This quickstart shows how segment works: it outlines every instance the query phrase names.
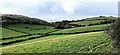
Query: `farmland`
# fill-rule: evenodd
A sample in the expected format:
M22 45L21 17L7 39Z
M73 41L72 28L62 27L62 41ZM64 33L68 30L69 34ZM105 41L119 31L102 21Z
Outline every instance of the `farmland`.
M39 37L41 35L38 35L34 36L28 36L16 38L6 39L8 40L2 40L2 43L6 43L19 41L24 40L26 40L30 38Z
M54 32L52 33L69 33L82 32L88 31L99 30L103 30L108 26L110 25L108 24L104 24L106 25L97 25L93 26L83 27L74 28L66 29Z
M77 33L78 32L78 33L81 32L81 33L86 33L88 30L89 32L94 32L98 30L103 31L106 27L109 26L109 24L106 24L106 25L96 25L96 26L89 26L89 27L80 27L80 28L63 29L63 30L55 31L55 32L50 33L50 34L52 34L52 35L56 35L61 33L68 33L69 34L69 33ZM4 40L2 42L5 46L6 44L16 43L17 42L25 41L30 39L33 39L33 38L39 38L39 37L43 37L44 36L38 35L38 34L30 34L30 35L24 35L19 37L19 36L18 37L13 37L13 38L6 39L4 38ZM48 33L49 34L49 33Z
M101 31L98 32L83 33L83 34L69 34L69 35L51 35L51 36L46 36L41 38L36 38L37 39L27 40L28 41L18 42L18 43L14 43L15 44L7 45L7 46L4 46L2 47L3 48L3 53L36 53L37 52L37 53L48 52L49 53L49 52L77 52L77 53L90 53L90 52L95 52L95 53L98 53L98 52L106 52L107 51L107 52L111 52L112 50L111 49L112 49L111 42L110 38L108 38L108 35L104 33L103 31L101 32ZM79 30L77 31L84 32L89 30L92 31L92 30L104 30L106 26L106 27L109 26L109 24L106 24L106 25L96 25L96 26L89 26L89 27L72 28L68 30L68 29L63 29L63 30L57 31L55 33L63 33L63 31L66 33L66 32L68 33L72 31L74 32L74 29L75 31ZM24 40L24 39L30 38L30 37L33 37L33 36L28 36L28 37L13 38L13 39L3 40L3 43L6 43L7 42L15 41L15 40ZM12 47L13 49L7 50ZM75 29L77 29L77 30L75 30ZM19 49L19 51L17 51ZM71 31L68 31L71 30ZM94 41L96 41L94 42ZM40 46L38 47L38 46ZM35 50L33 51L33 50ZM28 47L29 46L29 47ZM102 49L101 48L102 48Z
M61 38L59 35L58 37L56 36L58 38L50 38L43 40L36 41L20 44L14 45L3 47L3 52L6 53L34 53L49 52L47 53L52 52L63 52L61 53L70 52L85 53L96 52L94 53L99 52L110 52L111 50L112 49L110 40L107 35L102 32L95 32L91 33L80 34L70 35L61 35ZM51 37L53 36L49 36L47 37ZM14 49L11 49L12 48Z
M38 22L36 25L34 21L33 23L35 24L31 24L32 22L31 20L28 22L17 23L11 22L12 24L7 25L3 26L2 31L2 42L0 44L4 44L3 45L0 49L2 49L3 53L109 53L113 52L112 42L110 37L109 36L104 30L112 24L109 23L93 25L89 26L88 24L95 23L103 22L106 20L100 19L102 20L97 20L93 18L94 19L88 19L80 21L72 22L66 25L73 24L80 25L84 25L86 26L81 26L75 27L64 29L55 29L55 26L53 26L50 24L44 21L46 23L50 25L40 25ZM64 23L63 21L62 25Z
M2 38L14 37L15 36L26 35L23 33L17 32L4 28L2 28L2 33L3 31L2 36Z
M104 20L94 20L92 21L86 21L74 22L73 22L69 24L74 24L83 25L87 25L92 24L99 23L103 21L106 21Z
M90 25L90 24L100 24L100 23L106 22L105 24L110 22L109 21L114 21L117 17L90 17L90 18L87 18L80 21L78 20L78 21L71 22L70 24L77 24L77 25ZM106 22L107 21L107 22Z
M30 33L28 34L38 33L42 33L42 34L56 30L56 29L53 28L53 27L41 25L34 25L30 24L32 25L28 24L14 24L12 25L8 25L8 28L16 30L23 32Z

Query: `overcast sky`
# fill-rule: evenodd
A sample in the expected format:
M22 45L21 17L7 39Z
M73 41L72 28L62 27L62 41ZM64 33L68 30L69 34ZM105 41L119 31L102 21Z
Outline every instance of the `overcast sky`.
M104 15L117 16L118 14L117 15L118 11L118 1L120 0L0 0L0 13L5 14L14 14L25 15L27 16L39 18L43 20L50 21L50 22L53 21L69 20L73 20L76 19L74 20L80 19L86 17L95 16Z

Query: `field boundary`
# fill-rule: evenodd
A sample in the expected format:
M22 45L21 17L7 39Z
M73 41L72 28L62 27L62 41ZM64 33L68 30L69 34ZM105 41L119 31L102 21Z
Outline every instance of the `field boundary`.
M39 38L47 36L56 35L64 35L77 34L88 33L95 32L99 32L104 30L94 30L92 31L81 32L73 33L63 33L51 34L47 34L39 36L33 37L31 37L27 39L17 40L8 42L2 43L3 46L15 43L25 41L33 39Z
M50 39L38 41L28 43L16 45L12 46L8 46L4 47L4 48L17 46L25 45L38 42L48 41L52 40L61 39L59 38L63 39L61 38L67 38L72 36L68 36L66 37L61 37ZM80 35L87 34L96 33L98 32L92 32L88 33L78 34Z

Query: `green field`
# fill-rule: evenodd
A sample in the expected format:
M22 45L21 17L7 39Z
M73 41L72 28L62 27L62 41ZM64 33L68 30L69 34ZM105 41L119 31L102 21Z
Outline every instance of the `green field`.
M2 37L0 38L9 38L11 39L6 39L1 41L3 42L0 43L4 43L15 42L16 44L16 41L27 40L25 39L35 38L33 37L37 38L35 37L40 38L38 37L42 35L33 35L27 36L17 37L23 35L27 35L29 34L21 33L22 32L26 32L31 34L36 33L45 33L50 32L56 30L58 30L53 28L54 27L40 25L36 25L24 24L13 24L11 25L6 26L11 29L2 28ZM14 37L16 38L12 38L10 37ZM16 30L18 31L13 31ZM27 27L27 28L26 29L26 27ZM14 30L11 30L12 29Z
M10 53L12 54L16 53L19 55L21 55L21 53L47 53L45 54L54 53L73 53L83 53L83 55L87 53L92 53L92 55L98 55L95 53L116 53L120 51L118 50L113 48L113 42L111 38L106 32L107 29L108 31L108 26L109 28L111 24L109 23L113 23L117 17L107 16L92 17L83 19L81 20L74 20L68 21L70 20L65 20L53 22L48 22L40 19L34 18L31 19L30 17L18 15L9 15L5 14L7 15L2 16L2 28L0 28L0 39L3 41L0 41L0 46L2 43L2 47L1 45L0 48L2 51L2 53L8 53L4 55L6 55Z
M3 46L4 47L0 47L0 49L2 48L4 54L5 53L46 53L44 52L48 53L52 52L50 53L103 53L101 52L107 53L112 52L112 47L111 40L108 35L103 32L103 31L92 32L84 33L87 31L99 30L103 30L111 24L103 24L105 25L100 25L90 26L74 28L66 29L61 30L50 33L50 34L63 33L69 33L84 32L80 34L76 34L62 35L54 35L46 36L42 37L29 40L27 40L24 39L28 39L34 37L38 37L42 35L38 35L34 36L33 35L29 36L14 38L2 40L1 44L2 43L4 43L13 42L14 43ZM56 30L58 30L48 26L43 26L23 24L15 24L13 25L9 25L8 27L13 29L16 30L17 30L30 33L45 33ZM9 32L13 31L8 29L3 28L2 30L9 30ZM16 41L20 41L18 40L26 40L20 42L15 42ZM5 33L7 34L8 31L2 33L6 34ZM27 26L29 28L24 28ZM38 29L40 30L35 30ZM18 33L20 32L16 32ZM12 34L14 34L13 32ZM19 34L15 34L17 35ZM7 36L9 36L8 34ZM44 29L44 32L43 31Z
M72 52L77 53L92 53L90 52L94 53L98 53L105 52L103 53L111 52L112 48L111 41L106 34L103 33L105 32L92 32L90 33L79 34L69 35L56 35L56 37L54 36L55 37L51 36L47 36L47 37L42 39L40 38L36 39L35 41L35 39L32 41L28 41L27 43L27 41L23 43L22 42L20 43L16 43L18 44L3 47L3 53L43 53L45 52L50 53L48 52L57 53L62 53L60 52L64 53L68 53ZM50 38L51 37L53 38Z
M4 28L2 28L2 38L14 37L22 35L24 35L26 34L14 31Z
M28 24L15 24L11 25L8 25L8 29L9 28L20 31L30 33L30 34L35 33L44 33L42 34L49 32L56 30L57 29L52 28L54 27L40 25L34 25L30 24L32 25Z
M15 38L4 40L2 40L2 43L8 43L9 42L22 40L28 39L34 37L38 37L42 35L37 35L35 36L27 36L23 37Z
M17 36L26 35L28 35L23 32L25 32L31 34L36 34L36 35L25 36L13 38L1 40L3 41L0 43L3 43L7 45L4 45L1 47L0 48L1 49L3 50L3 53L106 53L113 52L112 48L112 44L111 40L108 35L104 33L104 30L109 26L111 25L109 24L98 25L90 26L80 27L65 29L54 29L54 27L47 26L41 25L25 24L12 24L7 26L8 29L4 28L2 28L2 37L5 38ZM72 25L73 23L76 24L80 24L87 25L91 23L98 23L102 21L104 21L105 20L97 21L99 20L94 20L88 21L87 19L87 21L75 23L73 21ZM47 33L50 36L39 35L36 33L40 33L43 34ZM68 35L65 35L65 33L68 33ZM96 30L100 30L101 31L96 31ZM81 32L83 33L78 33L77 32ZM59 33L63 33L64 34L59 34ZM73 33L75 34L71 34L69 33ZM11 43L10 44L6 44L7 43ZM12 29L14 30L9 30ZM57 30L59 31L54 31ZM48 32L49 32L51 33L48 33ZM76 33L77 33L76 35L75 32ZM18 31L15 31L16 30ZM55 32L52 32L53 31ZM87 32L88 31L90 32ZM57 35L58 34L60 35ZM37 37L39 38L36 38ZM30 39L31 38L33 39Z
M72 22L69 24L73 24L82 25L86 25L99 23L103 21L106 21L104 20L93 20L89 21L90 20L86 21L82 21L76 22Z
M85 33L83 32L87 31L100 30L102 30L106 28L106 26L109 26L107 25L98 25L94 26L84 27L77 28L74 28L62 30L51 33L51 34L60 33L70 33L81 32ZM22 40L28 39L33 37L35 36L26 36L24 37L15 38L4 40L3 39L2 43L8 43L9 42ZM36 37L39 36L41 35L36 35Z
M71 24L84 25L94 24L98 23L99 25L100 22L107 21L114 20L118 17L112 17L108 16L110 17L92 17L84 19L82 20L84 21L79 21L69 23Z
M93 26L81 27L76 28L64 29L59 31L53 32L53 34L56 33L69 33L82 32L88 31L99 30L105 30L103 29L108 28L106 27L110 25L109 24L106 24L102 25L97 25Z

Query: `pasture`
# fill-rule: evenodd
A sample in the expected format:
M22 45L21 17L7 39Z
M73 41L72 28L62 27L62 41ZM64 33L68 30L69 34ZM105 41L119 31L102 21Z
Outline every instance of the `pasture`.
M72 22L69 24L73 24L82 25L86 25L99 23L104 21L106 20L90 20L92 21L87 20L89 21L84 21L76 22Z
M109 24L103 24L105 25L100 25L90 26L82 27L74 28L59 30L61 31L52 32L52 34L59 33L69 33L82 32L88 31L99 30L103 30L109 26Z
M22 33L11 30L4 28L2 28L2 38L6 38L19 36L21 35L25 35L25 33Z
M27 42L22 44L20 43L21 44L12 45L4 47L3 48L3 53L45 53L43 52L50 53L48 52L57 53L62 53L60 52L65 53L72 53L70 52L79 53L99 53L103 52L108 53L106 52L111 52L112 48L111 44L111 40L107 37L109 36L103 33L105 32L93 32L89 33L80 34L68 35L63 35L57 36L57 34L55 38L49 38L53 36L48 36L48 39L39 40L37 39L39 41L35 41L29 42L29 40L27 44Z
M25 32L30 34L37 33L42 33L42 34L56 30L57 29L53 29L55 28L53 27L41 25L37 25L29 24L11 24L13 25L8 25L8 28L20 31L21 32Z

